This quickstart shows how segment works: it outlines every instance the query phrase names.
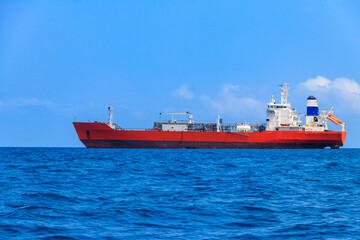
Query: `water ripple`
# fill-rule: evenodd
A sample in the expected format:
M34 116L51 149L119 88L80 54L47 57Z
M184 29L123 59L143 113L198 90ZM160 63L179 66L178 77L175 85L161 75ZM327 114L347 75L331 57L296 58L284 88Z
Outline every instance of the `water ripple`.
M0 148L0 164L1 170L0 187L0 234L1 238L34 239L216 239L353 239L360 237L360 166L359 162L360 150L354 149L328 150L220 150L100 149L68 148Z

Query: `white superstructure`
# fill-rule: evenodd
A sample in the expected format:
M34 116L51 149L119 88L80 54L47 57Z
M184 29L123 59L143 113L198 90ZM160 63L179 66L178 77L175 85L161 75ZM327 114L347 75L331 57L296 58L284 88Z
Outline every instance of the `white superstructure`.
M327 119L338 125L342 125L342 130L345 131L345 123L344 123L332 116L333 107L326 115L326 110L322 110L321 115L319 111L317 99L311 95L307 99L307 107L306 122L305 126L302 126L300 118L301 114L295 114L296 110L291 108L291 104L287 101L289 86L286 82L285 85L280 87L281 91L281 103L276 103L273 97L267 108L266 120L267 122L266 126L266 130L271 131L323 131L328 130Z
M281 91L281 103L276 103L273 96L271 101L267 107L266 122L267 122L266 126L266 130L272 131L279 130L297 130L300 126L301 122L300 115L295 114L296 110L291 108L291 104L287 100L288 93L289 87L286 82L285 85L280 87Z

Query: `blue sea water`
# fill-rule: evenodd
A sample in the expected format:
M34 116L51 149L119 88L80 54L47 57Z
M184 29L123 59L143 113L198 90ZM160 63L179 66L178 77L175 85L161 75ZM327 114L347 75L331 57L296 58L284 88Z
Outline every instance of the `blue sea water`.
M184 149L179 150L141 149L96 149L74 148L0 148L0 233L1 239L360 239L360 149L320 150L206 150Z

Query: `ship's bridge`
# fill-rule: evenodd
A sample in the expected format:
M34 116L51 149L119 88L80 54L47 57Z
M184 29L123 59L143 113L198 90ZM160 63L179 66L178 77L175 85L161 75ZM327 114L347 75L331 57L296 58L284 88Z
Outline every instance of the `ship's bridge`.
M266 130L272 131L277 130L291 130L296 130L293 128L299 128L301 123L300 116L295 114L296 110L291 108L291 104L287 102L288 90L289 88L287 82L284 87L282 86L280 87L281 91L281 102L276 104L273 95L271 101L268 105L267 110L266 120L267 122L266 126Z
M288 108L291 106L284 105L286 106L279 104L272 104L270 105L269 103L268 108L269 109L275 109L284 108Z

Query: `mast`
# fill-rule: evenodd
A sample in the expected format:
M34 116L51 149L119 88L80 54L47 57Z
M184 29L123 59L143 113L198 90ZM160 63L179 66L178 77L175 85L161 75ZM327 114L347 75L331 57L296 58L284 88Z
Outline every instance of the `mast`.
M282 86L280 86L281 92L281 104L287 104L287 99L288 95L289 85L288 83L285 83L285 86L280 85Z
M113 106L109 106L108 108L109 112L109 120L108 125L113 128L113 114L114 108L111 107Z
M217 132L220 132L221 125L220 124L220 115L218 115L217 118L216 126L217 130Z

